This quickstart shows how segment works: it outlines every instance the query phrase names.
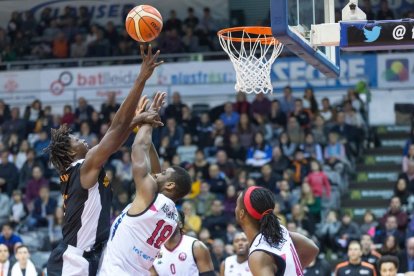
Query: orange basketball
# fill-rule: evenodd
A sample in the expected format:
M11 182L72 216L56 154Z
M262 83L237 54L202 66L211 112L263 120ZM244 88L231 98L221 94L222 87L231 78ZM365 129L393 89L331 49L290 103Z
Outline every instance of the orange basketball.
M139 42L148 42L153 40L158 37L161 31L163 26L163 22L162 17L158 10L152 6L146 5L139 5L132 9L128 14L126 18L125 26L127 31L131 38Z

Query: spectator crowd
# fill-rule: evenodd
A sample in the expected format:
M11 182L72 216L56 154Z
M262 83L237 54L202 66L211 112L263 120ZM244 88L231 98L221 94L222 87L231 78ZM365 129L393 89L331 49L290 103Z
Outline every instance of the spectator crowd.
M104 25L100 25L93 21L87 6L74 7L66 6L61 14L55 15L49 7L43 9L37 19L31 11L12 13L6 29L0 28L0 56L2 61L78 58L89 57L129 56L137 54L136 43L128 35L123 26L119 26L110 21ZM152 42L152 46L161 50L162 54L177 53L187 53L217 51L222 51L215 33L221 27L211 14L210 8L206 7L196 12L193 8L189 7L185 18L178 18L175 10L171 10L169 14L165 15L163 31L157 40ZM378 10L373 9L370 0L366 0L359 4L366 14L368 20L386 20L400 18L414 18L414 10L408 10L403 14L398 14L389 7L388 0L382 0ZM270 22L268 18L256 24L269 26ZM340 8L336 13L337 20L341 19ZM239 18L230 18L229 22L238 22ZM122 14L123 19L129 11L125 9ZM198 18L196 14L203 14Z
M329 260L338 261L346 257L349 241L362 239L362 251L370 263L375 263L380 255L372 254L373 243L378 245L379 254L400 256L404 254L414 230L411 215L414 199L411 187L414 155L413 138L407 142L406 155L403 162L404 172L396 184L395 195L391 200L389 210L382 218L376 219L371 211L367 211L362 224L358 224L351 213L340 211L340 196L346 193L355 163L360 157L367 134L365 105L354 90L349 90L342 102L333 104L325 97L319 105L311 89L305 89L303 97L295 98L290 87L285 87L281 98L270 99L262 94L256 95L252 102L248 101L245 94L238 93L235 101L208 109L195 105L193 109L182 101L179 92L173 93L171 102L162 112L165 126L154 131L153 138L163 166L180 165L189 171L193 179L192 192L179 206L186 215L185 230L187 234L198 237L210 247L213 261L217 272L223 259L234 252L231 244L238 227L233 219L238 193L251 185L264 186L274 193L276 205L274 212L289 230L299 232L315 240L321 248L321 255ZM43 151L49 144L50 129L65 124L69 125L75 134L92 146L96 145L108 128L115 113L119 107L115 93L109 93L108 98L99 108L91 105L83 98L79 98L76 106L66 105L61 115L51 113L51 108L36 100L22 111L0 100L0 153L0 222L3 226L0 243L5 244L11 256L22 243L35 252L48 252L60 241L63 216L61 196L59 190L59 176L48 162L48 157ZM113 219L126 207L134 193L130 151L133 138L133 133L122 149L111 157L105 168L107 176L112 183L114 194L112 213ZM319 260L313 266L327 265Z

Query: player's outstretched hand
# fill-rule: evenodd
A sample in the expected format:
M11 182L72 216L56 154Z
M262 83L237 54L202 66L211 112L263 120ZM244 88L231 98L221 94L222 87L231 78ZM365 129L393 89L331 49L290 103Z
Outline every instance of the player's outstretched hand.
M133 128L137 126L142 126L140 125L148 124L155 128L158 127L165 125L161 122L160 117L158 113L153 111L148 111L138 112L138 108L136 114L131 123L131 127Z
M151 76L153 72L156 67L163 63L163 61L158 61L158 57L160 53L159 49L154 55L152 52L152 48L151 43L148 47L147 54L145 54L144 46L142 45L141 44L140 49L141 55L143 60L141 66L140 75L144 80L148 80Z
M154 111L158 113L161 109L161 108L165 103L165 101L167 94L166 92L156 92L156 93L152 102L149 108L150 111Z

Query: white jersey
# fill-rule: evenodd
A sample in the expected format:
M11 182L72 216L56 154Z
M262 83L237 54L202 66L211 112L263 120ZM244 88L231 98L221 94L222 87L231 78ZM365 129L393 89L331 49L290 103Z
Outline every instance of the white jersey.
M237 255L233 255L231 256L226 258L224 262L224 276L250 276L252 275L250 271L250 269L248 265L248 260L242 263L238 263L237 260Z
M177 246L172 250L168 249L163 245L154 263L154 268L159 276L167 276L174 275L187 276L199 275L199 271L193 253L193 246L197 239L184 235L183 235L181 240Z
M275 257L276 264L278 269L275 275L280 276L286 275L287 276L303 276L303 270L301 266L300 261L295 248L292 240L289 233L285 227L281 226L283 230L283 237L285 242L280 244L279 247L274 247L267 243L265 239L262 234L258 234L251 245L249 251L249 255L256 251L264 251L271 254Z
M137 215L132 216L127 213L131 205L130 203L116 219L112 225L108 242L103 255L101 267L98 274L102 276L150 275L149 270L162 246L170 237L177 227L178 215L174 202L162 194L157 194L154 200L145 211Z

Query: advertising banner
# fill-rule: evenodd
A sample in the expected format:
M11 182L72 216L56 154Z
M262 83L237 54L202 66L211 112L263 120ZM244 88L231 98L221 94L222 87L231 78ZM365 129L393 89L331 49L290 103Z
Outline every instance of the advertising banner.
M0 26L5 27L7 24L13 11L17 11L22 12L28 10L32 11L38 20L43 9L48 8L52 8L52 15L57 17L62 15L65 7L70 6L77 10L81 6L87 7L93 23L104 24L109 21L113 21L117 25L122 25L125 19L125 14L135 6L139 5L139 1L127 0L120 0L116 1L106 0L18 0L7 0L1 1L0 18ZM169 16L170 10L176 10L178 18L186 19L188 7L193 7L197 16L201 17L203 8L209 6L213 18L219 22L223 23L228 21L229 8L228 1L218 0L211 0L207 1L201 0L176 0L172 1L158 0L147 0L144 4L152 5L158 9L166 21Z
M382 88L414 88L414 53L405 53L403 54L378 54L378 67L377 71L378 75L378 86Z

